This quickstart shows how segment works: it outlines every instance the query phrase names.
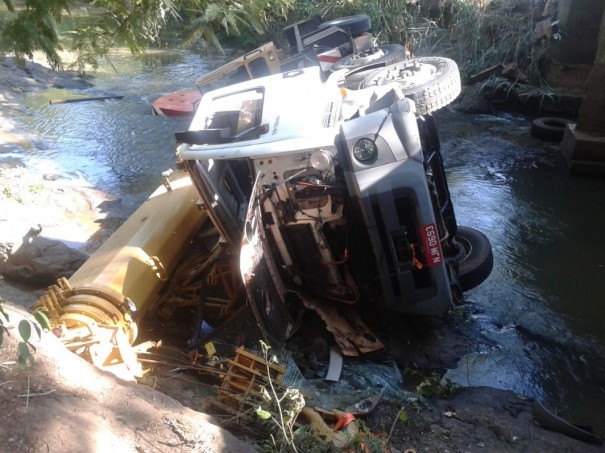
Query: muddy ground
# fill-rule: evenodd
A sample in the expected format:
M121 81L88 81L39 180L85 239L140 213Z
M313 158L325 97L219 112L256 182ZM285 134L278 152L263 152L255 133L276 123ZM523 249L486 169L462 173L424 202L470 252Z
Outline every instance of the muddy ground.
M258 447L267 434L255 429L244 429L209 404L219 382L186 370L157 365L141 384L127 383L101 372L67 350L48 332L36 339L35 363L23 370L15 363L18 334L14 327L23 314L19 306L28 307L43 291L0 281L0 298L7 301L11 330L0 351L0 451L90 452L95 451L153 452L158 451L248 451ZM582 442L544 428L532 418L533 402L522 395L490 388L457 389L440 382L440 375L474 345L476 335L466 309L462 305L441 319L420 319L404 318L383 324L382 337L390 344L389 353L379 358L380 363L396 363L403 380L400 393L383 397L372 413L358 418L354 425L361 434L352 443L352 451L362 451L360 442L364 442L367 451L488 452L579 452L602 451L600 446ZM2 159L0 163L4 179L0 192L0 241L5 251L19 242L31 227L43 226L42 235L55 229L73 228L73 234L94 237L87 244L88 251L93 251L118 225L107 220L99 205L105 201L116 201L112 196L90 188L61 186L60 179L51 181L20 166L19 162ZM24 71L7 64L0 64L0 160L4 150L27 149L27 140L13 131L12 117L24 113L19 100L23 92L69 83L76 89L81 82L72 74L53 74L36 65ZM249 316L245 315L216 339L221 354L227 358L240 344L252 348L258 345L259 335ZM326 451L301 438L298 451ZM226 423L244 442L218 426ZM183 345L183 338L174 338L175 346ZM308 398L307 405L315 407L318 401ZM155 329L167 328L166 323L159 323Z

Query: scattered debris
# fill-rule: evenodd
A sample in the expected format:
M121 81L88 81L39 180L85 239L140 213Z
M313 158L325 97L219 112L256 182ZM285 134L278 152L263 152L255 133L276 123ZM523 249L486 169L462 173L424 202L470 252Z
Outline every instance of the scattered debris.
M502 64L496 64L468 77L468 83L471 84L479 82L486 80L495 74L497 76L502 74L504 67Z
M343 358L339 351L335 348L331 348L330 353L330 360L329 365L328 372L325 378L326 381L336 382L340 379L340 375L342 370Z
M249 409L258 407L262 399L261 397L263 386L268 385L270 379L273 385L280 386L286 371L285 366L269 363L265 359L242 348L238 348L234 359L227 359L229 367L221 386L219 400L225 410L231 407L235 409L232 413L236 415Z
M599 436L593 433L591 428L572 424L566 421L549 411L536 399L533 404L532 413L533 418L545 428L564 434L572 438L577 439L582 441L599 445L603 444L603 439Z
M367 414L373 411L376 407L381 398L382 394L364 399L346 408L345 411L352 414L356 415Z

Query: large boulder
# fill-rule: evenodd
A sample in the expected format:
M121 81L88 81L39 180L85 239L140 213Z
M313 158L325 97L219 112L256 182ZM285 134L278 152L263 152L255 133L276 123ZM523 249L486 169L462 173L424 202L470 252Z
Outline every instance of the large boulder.
M8 244L0 244L0 273L8 281L14 281L28 286L32 288L41 288L54 284L56 280L62 277L68 278L88 259L88 255L78 250L69 247L62 242L35 235L27 235L16 251L11 251Z

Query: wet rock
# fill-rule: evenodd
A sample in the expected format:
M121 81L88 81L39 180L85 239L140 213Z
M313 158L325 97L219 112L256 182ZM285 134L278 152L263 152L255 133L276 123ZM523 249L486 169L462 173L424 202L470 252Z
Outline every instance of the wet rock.
M379 405L376 411L367 418L367 423L390 432L391 444L401 452L411 447L417 451L484 452L518 452L539 451L592 452L603 451L602 446L580 441L551 430L546 429L534 420L532 415L533 401L512 392L488 387L477 387L460 390L453 395L420 402L414 411L410 404L403 406L407 418L405 423L394 423L402 406L394 405L389 408L387 403Z
M83 78L78 75L70 73L65 73L61 74L56 74L53 78L52 83L53 87L61 89L76 90L80 90L92 87L93 85L91 82Z
M23 65L18 65L14 58L9 57L3 60L0 66L0 70L3 80L3 87L7 88L14 93L25 92L33 92L46 89L51 85L57 88L74 89L83 89L91 87L92 83L85 77L73 71L54 71L40 64L28 61Z
M39 288L51 285L59 278L64 277L68 278L85 262L88 256L82 252L69 247L60 241L48 239L37 235L33 234L28 234L21 245L16 251L12 251L10 244L0 244L0 273L6 280L21 283L33 288Z
M462 92L454 105L455 109L461 112L468 113L492 113L493 109L490 105L489 101L486 97L482 89L483 85L481 84L474 84L469 86L464 87Z
M0 154L0 170L12 169L17 168L25 168L25 164L23 162L21 158L19 158L11 156L7 157L2 157Z

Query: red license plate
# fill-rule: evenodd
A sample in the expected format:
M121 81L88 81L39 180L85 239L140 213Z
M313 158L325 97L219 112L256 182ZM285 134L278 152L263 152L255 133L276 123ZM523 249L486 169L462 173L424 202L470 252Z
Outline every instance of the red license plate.
M422 237L424 253L425 253L426 262L429 267L433 267L442 263L443 257L437 230L434 224L429 224L421 226L420 231Z

